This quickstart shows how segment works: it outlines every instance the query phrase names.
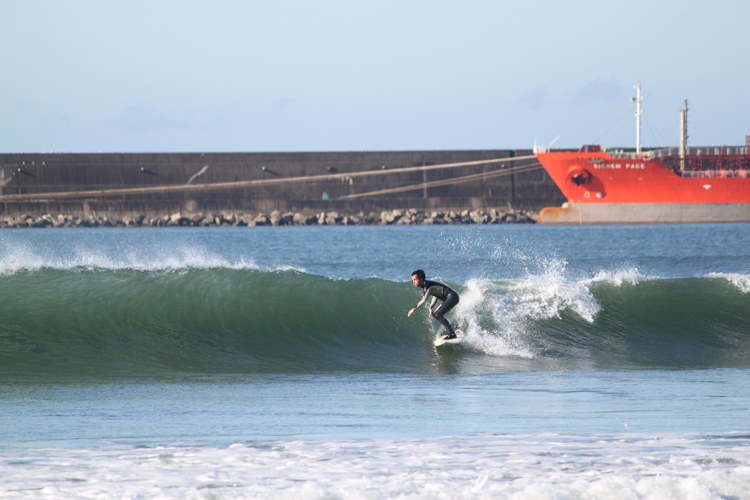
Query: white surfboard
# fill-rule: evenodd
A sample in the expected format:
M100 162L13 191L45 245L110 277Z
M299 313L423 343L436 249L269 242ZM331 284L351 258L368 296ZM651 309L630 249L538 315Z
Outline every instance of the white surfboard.
M456 338L451 339L447 339L447 340L443 338L444 334L442 333L438 336L434 342L434 346L439 346L445 344L459 344L463 342L465 338L466 334L462 331L455 328Z

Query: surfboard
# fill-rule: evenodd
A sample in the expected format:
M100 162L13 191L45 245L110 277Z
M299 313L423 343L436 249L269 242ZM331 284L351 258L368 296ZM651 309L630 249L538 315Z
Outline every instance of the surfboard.
M462 331L455 328L456 338L450 339L447 340L443 339L444 334L442 332L435 340L433 345L438 346L445 344L459 344L463 342L465 338L466 334Z

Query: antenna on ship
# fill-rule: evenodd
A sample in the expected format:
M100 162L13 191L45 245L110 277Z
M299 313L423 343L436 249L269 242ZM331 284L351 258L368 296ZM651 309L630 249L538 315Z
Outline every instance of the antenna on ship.
M641 105L642 101L641 84L640 81L635 88L637 89L637 96L630 99L636 103L636 111L635 115L637 119L636 122L637 126L636 135L636 154L639 155L641 154L641 123L642 109Z
M688 102L687 98L684 102L685 106L684 109L680 109L680 142L679 146L680 168L681 170L685 170L685 158L687 151L688 135L687 131L688 119Z

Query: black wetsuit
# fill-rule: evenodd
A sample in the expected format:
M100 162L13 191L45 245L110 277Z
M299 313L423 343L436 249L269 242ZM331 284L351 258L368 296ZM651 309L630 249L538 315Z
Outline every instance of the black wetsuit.
M449 287L443 284L437 282L425 280L422 287L424 291L424 295L415 308L416 309L424 305L430 295L433 299L430 307L432 307L438 299L444 301L437 308L433 310L433 315L445 328L447 335L451 336L455 334L454 330L444 315L452 309L459 301L459 297L457 293Z

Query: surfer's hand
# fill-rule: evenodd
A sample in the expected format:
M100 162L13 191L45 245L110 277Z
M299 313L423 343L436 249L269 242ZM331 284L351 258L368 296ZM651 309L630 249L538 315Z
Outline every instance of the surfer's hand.
M429 311L430 315L434 317L433 309L430 306Z
M414 308L412 309L408 312L408 317L410 317L413 313L415 310Z

